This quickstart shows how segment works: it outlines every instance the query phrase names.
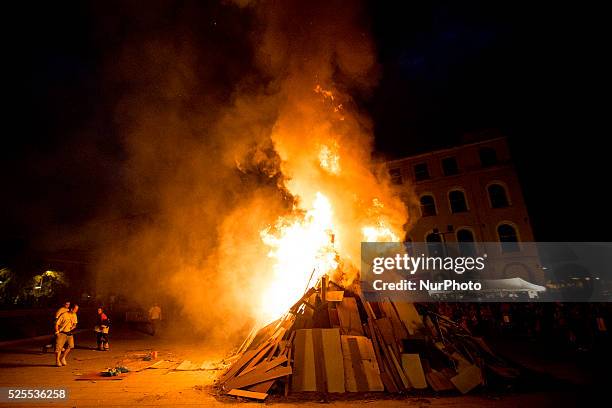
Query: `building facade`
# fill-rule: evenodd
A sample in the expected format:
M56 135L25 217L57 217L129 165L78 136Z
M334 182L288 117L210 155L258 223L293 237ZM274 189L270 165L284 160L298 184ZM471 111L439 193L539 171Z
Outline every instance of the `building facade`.
M532 283L544 284L544 275L535 249L520 242L533 242L534 238L520 184L511 159L509 148L505 137L495 137L458 146L386 162L391 181L399 190L405 201L412 218L407 228L405 242L428 243L428 248L438 246L442 248L453 243L461 243L462 247L466 245L473 245L475 252L481 255L486 252L489 261L487 277L494 279L520 277Z

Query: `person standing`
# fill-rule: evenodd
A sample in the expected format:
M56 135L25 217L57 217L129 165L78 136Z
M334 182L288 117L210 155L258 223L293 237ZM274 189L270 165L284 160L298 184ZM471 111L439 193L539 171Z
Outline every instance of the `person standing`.
M109 342L108 338L110 325L110 320L101 307L97 309L97 314L95 330L96 331L98 351L109 351Z
M150 325L150 333L153 337L155 335L160 322L162 319L162 312L161 308L157 302L149 309L148 314Z
M55 331L56 339L55 346L56 366L60 367L68 365L67 364L66 358L74 347L74 339L73 333L78 323L77 314L79 305L73 304L68 311L61 314L58 318L55 324ZM62 351L65 347L65 351Z
M70 306L71 302L67 301L66 301L63 306L57 309L53 322L54 326L61 314L62 314L69 311ZM49 344L45 344L42 349L43 353L44 353L49 349L54 349L55 341L55 335Z
M65 304L58 309L55 314L55 321L64 313L69 311L70 309L71 302L70 301L66 301Z

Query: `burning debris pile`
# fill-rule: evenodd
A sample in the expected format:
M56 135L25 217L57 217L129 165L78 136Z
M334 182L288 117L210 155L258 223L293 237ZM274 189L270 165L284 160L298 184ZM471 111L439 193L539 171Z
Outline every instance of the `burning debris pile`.
M448 319L426 310L419 314L414 304L381 299L375 302L366 301L360 294L358 286L350 290L330 281L325 275L296 302L283 317L258 330L253 330L232 358L232 364L217 380L218 387L223 394L263 400L271 393L308 392L331 393L375 392L404 393L416 390L450 391L469 392L493 379L513 380L519 373L495 355L481 338L471 336L466 330Z

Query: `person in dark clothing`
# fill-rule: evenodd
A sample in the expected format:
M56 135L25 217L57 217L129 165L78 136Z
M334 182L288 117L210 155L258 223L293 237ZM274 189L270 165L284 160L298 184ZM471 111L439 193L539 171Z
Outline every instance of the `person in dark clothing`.
M99 351L109 351L109 339L108 339L110 324L110 320L104 312L103 308L97 308L97 313L96 324L95 328L97 339L97 346Z

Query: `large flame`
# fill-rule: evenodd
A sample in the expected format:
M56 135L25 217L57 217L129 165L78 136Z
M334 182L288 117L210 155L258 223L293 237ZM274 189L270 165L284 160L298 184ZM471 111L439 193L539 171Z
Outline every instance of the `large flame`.
M287 311L301 296L309 283L316 282L323 274L329 274L338 267L334 246L333 225L333 214L330 202L323 194L317 193L311 209L306 212L302 219L292 219L280 218L274 228L265 229L261 234L263 242L272 248L268 255L275 259L273 279L268 287L262 294L262 317L265 322L278 317Z
M350 145L352 135L343 134L343 127L352 118L346 116L334 93L317 85L314 89L316 100L309 104L300 99L291 120L277 122L273 138L284 162L283 172L289 176L285 184L299 204L289 216L280 217L275 224L261 231L261 238L270 249L268 256L274 260L273 270L263 285L259 316L264 323L280 317L300 298L308 287L314 285L322 275L327 274L345 284L351 284L358 276L360 242L398 242L398 230L405 221L405 212L387 208L383 202L397 200L373 175L369 166L369 159L360 154L363 147ZM343 268L350 268L351 273L347 273Z

